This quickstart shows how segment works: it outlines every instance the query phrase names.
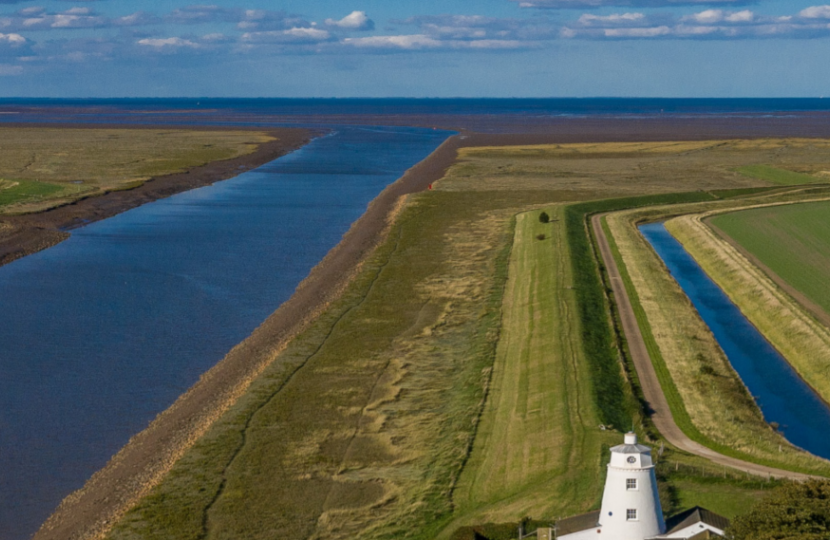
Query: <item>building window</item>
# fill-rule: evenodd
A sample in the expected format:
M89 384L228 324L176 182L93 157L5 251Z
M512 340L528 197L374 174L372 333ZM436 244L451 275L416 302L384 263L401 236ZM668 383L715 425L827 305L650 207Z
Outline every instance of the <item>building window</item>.
M637 479L626 479L626 489L630 491L633 490L637 490Z
M626 517L627 521L636 521L637 519L637 510L635 509L627 509L626 513Z

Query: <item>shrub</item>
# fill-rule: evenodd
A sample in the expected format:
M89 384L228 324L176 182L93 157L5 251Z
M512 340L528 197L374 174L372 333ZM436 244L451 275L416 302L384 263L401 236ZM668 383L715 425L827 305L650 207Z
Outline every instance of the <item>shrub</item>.
M802 483L790 483L776 490L756 505L746 514L736 517L727 531L728 537L734 540L778 540L788 539L811 540L826 540L830 535L830 481L822 480L812 480Z
M539 216L539 221L542 223L549 223L550 219L550 216L544 211L542 211Z

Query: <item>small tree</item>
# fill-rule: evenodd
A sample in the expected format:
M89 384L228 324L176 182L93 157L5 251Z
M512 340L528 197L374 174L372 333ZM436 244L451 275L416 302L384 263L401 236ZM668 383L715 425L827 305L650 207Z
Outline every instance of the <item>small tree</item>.
M544 211L543 210L539 216L539 221L542 223L549 223L550 219L550 216Z
M830 481L822 480L810 480L803 483L791 483L773 491L746 514L736 517L732 522L727 532L728 537L734 540L825 540L830 537Z

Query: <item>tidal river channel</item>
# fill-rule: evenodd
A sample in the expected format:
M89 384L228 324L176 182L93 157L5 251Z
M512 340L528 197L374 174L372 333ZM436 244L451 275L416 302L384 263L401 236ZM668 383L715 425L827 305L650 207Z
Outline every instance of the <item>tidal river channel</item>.
M274 311L364 211L368 203L386 186L432 152L450 133L417 128L371 128L343 127L295 152L230 180L161 200L76 230L68 241L0 268L0 540L28 539L67 494L77 489L129 440Z
M711 330L734 368L756 400L767 422L778 422L787 439L796 445L816 455L830 459L830 409L812 389L801 379L783 357L745 317L722 290L714 283L685 249L666 229L661 222L639 226L640 231L650 243Z

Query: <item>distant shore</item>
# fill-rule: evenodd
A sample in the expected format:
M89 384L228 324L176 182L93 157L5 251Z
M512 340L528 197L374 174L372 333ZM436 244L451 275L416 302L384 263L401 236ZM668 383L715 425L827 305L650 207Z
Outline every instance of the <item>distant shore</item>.
M247 130L266 132L275 139L261 144L254 152L231 159L216 161L178 173L153 178L134 189L110 192L85 198L41 212L19 215L0 215L0 265L52 246L68 238L70 229L92 222L108 218L128 210L156 200L233 177L247 170L258 167L303 146L313 137L314 133L323 131L299 128L259 129L246 128ZM41 124L2 124L8 127L64 127L96 129L108 128L155 129L159 127L136 126ZM177 125L175 129L202 130L241 130L235 127L229 128L182 127Z
M523 120L514 118L509 125L505 120L492 123L493 129L505 129L503 133L477 133L469 130L486 124L486 118L406 118L406 125L431 126L460 130L460 134L449 138L427 158L381 192L341 240L312 271L289 300L275 312L247 339L237 346L145 430L137 435L79 491L68 496L35 536L36 540L101 538L115 521L162 479L173 464L246 389L285 345L336 299L360 268L361 263L385 237L406 195L428 189L455 162L458 149L465 147L588 142L686 140L767 137L830 137L830 123L824 115L807 115L798 118L760 118L628 119L613 118L553 119L541 127L534 122L526 126L530 132L521 134ZM313 124L353 123L402 125L403 118L357 118L316 118ZM72 224L77 217L66 210L62 223ZM106 216L108 205L103 205L99 219L118 213L117 206ZM220 180L205 171L205 183ZM131 207L148 202L131 199ZM235 164L224 170L231 173L240 166ZM298 135L297 146L306 140ZM32 216L30 226L37 227Z

